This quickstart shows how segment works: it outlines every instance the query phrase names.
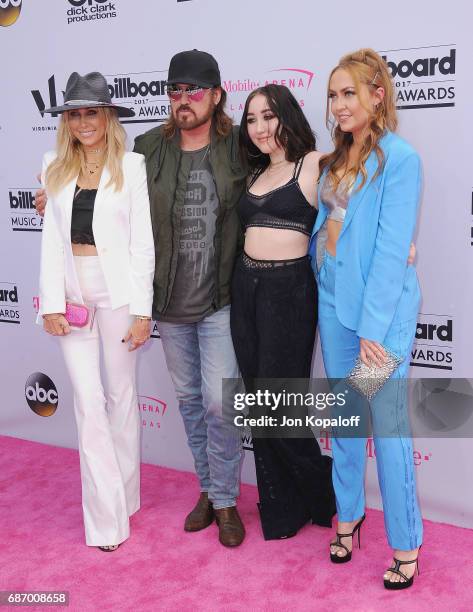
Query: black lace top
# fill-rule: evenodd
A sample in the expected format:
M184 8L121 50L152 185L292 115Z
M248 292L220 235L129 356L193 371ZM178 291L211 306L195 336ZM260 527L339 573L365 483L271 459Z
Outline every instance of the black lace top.
M95 246L95 242L92 229L92 224L95 200L98 189L83 189L76 186L75 194L73 202L71 225L71 242L74 244L86 244Z
M249 227L255 226L279 229L290 229L310 236L317 216L317 209L309 204L299 186L298 179L303 161L303 157L296 165L293 177L284 185L262 195L255 195L249 191L261 172L257 173L252 179L246 191L242 196L238 204L238 213L245 230Z

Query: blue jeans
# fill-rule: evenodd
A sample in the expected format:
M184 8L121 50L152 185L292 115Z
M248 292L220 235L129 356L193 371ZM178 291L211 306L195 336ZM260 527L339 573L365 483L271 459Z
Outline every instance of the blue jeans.
M410 352L416 328L416 319L409 321L393 323L382 345L398 355L403 356L404 360L387 383L370 402L370 407L376 453L378 477L383 504L385 525L388 541L392 548L400 550L412 550L422 544L422 521L417 499L412 440L406 434L408 427L406 380L408 372ZM359 354L360 344L356 331L344 327L337 318L335 307L335 293L336 259L325 250L323 262L318 273L319 301L319 329L324 363L327 377L331 379L344 379L352 369ZM338 521L349 522L359 519L363 515L365 506L364 485L366 454L366 437L338 437L333 433L333 482L336 496ZM351 404L352 413L357 411L358 405Z
M200 482L201 491L207 492L215 509L234 506L239 492L240 468L243 455L240 430L222 413L222 378L238 379L239 374L230 331L230 306L227 306L196 323L181 323L158 322L158 329L162 340L167 366L173 381L190 448L193 455L196 472Z

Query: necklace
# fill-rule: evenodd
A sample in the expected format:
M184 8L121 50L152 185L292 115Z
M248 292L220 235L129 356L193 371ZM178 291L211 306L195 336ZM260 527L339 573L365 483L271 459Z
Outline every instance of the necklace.
M205 150L201 160L200 159L199 165L202 164L209 152L210 148L210 144L209 142L205 148Z
M282 167L285 163L287 165L288 163L286 159L283 159L273 163L271 161L266 170L270 172L275 171Z
M96 148L94 149L87 149L87 151L84 150L85 160L85 169L88 174L92 175L96 174L103 165L103 148ZM89 158L86 157L89 156Z
M89 189L93 189L97 188L97 185L104 166L104 159L99 159L95 161L89 160L90 161L84 160L84 166L81 173L82 178L81 183L81 188Z
M87 172L91 175L95 174L103 167L104 161L103 157L99 157L98 159L85 159L85 168ZM91 150L90 153L97 153L101 152L101 148L96 150Z
M87 171L92 175L96 173L98 171L102 164L102 162L88 162L86 161L85 163Z
M200 159L199 160L194 163L196 163L200 166L202 164L209 153L210 149L210 141L206 146L200 149L198 149L194 151L189 151L189 153L196 155L201 152L203 151L202 156L199 155Z
M210 151L210 142L208 142L208 144L200 148L196 149L181 149L184 153L190 155L195 156L194 158L196 161L194 162L200 166L204 161ZM199 158L197 162L197 153L198 155L199 153ZM202 153L201 157L200 153Z

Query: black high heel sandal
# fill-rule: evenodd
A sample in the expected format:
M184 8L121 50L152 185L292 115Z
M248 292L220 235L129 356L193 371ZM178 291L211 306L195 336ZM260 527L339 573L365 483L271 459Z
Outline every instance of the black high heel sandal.
M113 552L117 550L119 548L120 544L116 545L112 545L110 546L115 546L115 548L107 548L102 546L98 546L99 549L104 552Z
M330 552L330 558L333 563L345 563L350 561L352 557L352 551L349 551L345 545L341 543L341 539L347 537L352 537L358 532L358 547L361 548L360 541L360 535L361 527L366 517L365 513L355 526L352 532L346 534L336 533L336 542L331 543L330 546L336 546L345 550L347 554L343 556L340 556L335 553Z
M419 575L419 568L418 557L412 560L402 561L394 557L393 558L395 564L394 568L391 567L386 570L398 575L405 580L403 581L393 582L388 579L384 578L384 587L389 590L400 590L408 588L412 586L414 579L415 572L417 569L417 575ZM416 567L413 575L409 578L399 569L401 565L413 564L411 563L416 563Z

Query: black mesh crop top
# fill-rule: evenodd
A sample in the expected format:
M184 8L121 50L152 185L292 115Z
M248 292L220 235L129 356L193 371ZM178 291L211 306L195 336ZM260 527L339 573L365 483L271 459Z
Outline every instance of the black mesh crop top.
M95 200L98 189L83 189L76 186L75 194L73 202L71 224L71 242L74 244L82 244L95 245L95 242L92 227Z
M296 163L293 176L287 183L262 195L251 194L250 189L262 172L257 172L252 178L246 191L242 196L238 204L237 210L245 230L249 227L263 227L294 230L310 236L317 216L317 209L308 203L299 186L298 180L304 157Z

